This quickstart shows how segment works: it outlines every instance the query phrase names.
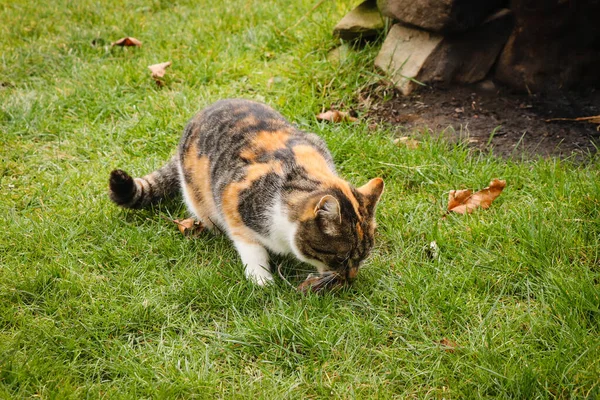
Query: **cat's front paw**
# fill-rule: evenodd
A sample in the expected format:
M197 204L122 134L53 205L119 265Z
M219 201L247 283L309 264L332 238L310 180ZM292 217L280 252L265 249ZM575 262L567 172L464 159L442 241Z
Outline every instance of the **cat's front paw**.
M272 274L266 269L260 266L253 268L247 266L245 272L246 278L252 282L260 286L264 286L272 284L274 280Z

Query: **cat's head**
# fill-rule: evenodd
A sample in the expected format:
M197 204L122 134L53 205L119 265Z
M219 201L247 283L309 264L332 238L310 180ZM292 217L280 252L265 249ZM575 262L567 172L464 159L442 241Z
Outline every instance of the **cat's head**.
M306 203L300 219L295 239L295 243L299 258L317 267L320 272L327 271L336 271L344 279L350 281L355 278L361 263L369 254L374 244L375 222L375 213L376 207L384 188L384 181L380 178L376 178L359 188L350 187L345 190L334 187L312 196Z

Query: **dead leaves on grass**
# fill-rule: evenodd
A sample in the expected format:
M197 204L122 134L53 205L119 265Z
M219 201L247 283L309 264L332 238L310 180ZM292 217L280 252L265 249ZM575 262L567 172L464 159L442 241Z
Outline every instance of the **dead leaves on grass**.
M473 194L470 189L458 190L450 190L447 211L462 214L472 213L478 207L485 209L489 208L492 202L499 196L506 185L506 181L497 179L493 179L489 186Z
M458 347L459 347L457 343L451 340L444 337L439 343L444 351L445 351L449 353L454 353Z
M355 122L359 120L347 112L336 110L330 110L325 112L324 112L317 115L316 118L319 121L324 121L336 123L347 122Z
M198 221L193 218L189 218L181 220L177 219L171 219L163 216L163 218L177 225L177 227L181 234L189 238L197 237L203 232L205 228L200 221Z
M198 221L192 218L187 218L189 219L179 220L176 219L172 221L177 224L178 229L184 236L189 237L197 237L204 230L204 226Z
M166 69L172 65L172 61L169 61L165 62L148 66L151 72L151 76L159 87L164 85L164 83L161 78L163 78L166 73Z
M131 37L124 37L112 43L111 42L111 46L132 47L140 47L142 46L142 42L135 38Z
M162 86L165 84L162 80L166 73L166 69L172 65L171 61L155 64L148 66L151 72L151 76L152 78L158 86ZM111 43L111 47L117 46L126 47L141 47L143 42L133 37L125 37Z
M163 77L166 73L166 69L172 65L171 61L166 61L168 62L165 62L148 66L149 70L150 68L152 78L156 80Z

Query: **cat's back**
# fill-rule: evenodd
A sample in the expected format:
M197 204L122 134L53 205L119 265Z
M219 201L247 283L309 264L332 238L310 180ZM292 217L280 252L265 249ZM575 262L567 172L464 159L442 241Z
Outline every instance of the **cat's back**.
M248 100L233 99L219 101L201 111L188 123L181 141L179 153L185 200L192 210L209 210L205 219L216 220L220 225L235 228L251 227L256 232L265 232L267 216L283 193L294 191L311 191L335 171L332 158L323 140L314 134L306 133L294 127L279 113L266 105ZM203 211L195 211L196 215L201 215Z
M180 152L184 152L192 144L197 145L200 154L205 154L217 159L224 152L233 154L238 153L244 148L267 138L271 140L275 137L291 133L294 129L281 114L264 104L244 99L228 99L218 101L199 112L188 124L182 139Z
M217 171L230 175L246 169L251 164L271 164L271 167L288 167L295 164L294 147L303 146L311 147L328 161L332 159L323 140L316 135L303 132L292 125L278 112L264 104L246 99L228 99L219 101L202 110L188 123L181 141L179 152L182 157L207 157L210 161L213 179L220 175ZM222 181L234 179L230 176Z

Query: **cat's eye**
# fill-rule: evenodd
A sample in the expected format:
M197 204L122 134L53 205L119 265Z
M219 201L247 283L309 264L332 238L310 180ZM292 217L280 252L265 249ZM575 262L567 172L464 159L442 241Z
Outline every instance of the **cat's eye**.
M327 249L323 249L316 247L312 247L313 251L326 255L331 255L329 256L336 255L337 253L337 252Z

